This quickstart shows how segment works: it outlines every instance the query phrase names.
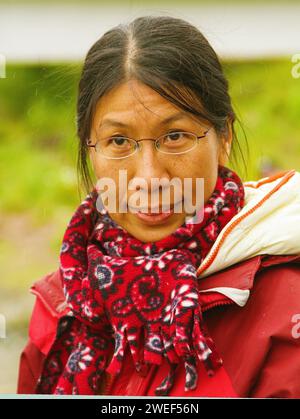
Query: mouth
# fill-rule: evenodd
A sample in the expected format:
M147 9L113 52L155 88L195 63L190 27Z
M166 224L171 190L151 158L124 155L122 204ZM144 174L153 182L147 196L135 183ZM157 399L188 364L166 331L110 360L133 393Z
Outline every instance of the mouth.
M141 220L149 224L159 224L165 221L173 215L174 211L175 210L171 209L167 212L163 212L154 214L150 212L147 213L141 212L140 211L136 213L136 216Z
M171 211L175 212L179 212L177 210L178 208L182 208L181 203L182 205L182 201L178 201L178 202L171 204L162 206L162 205L155 207L148 208L148 207L143 208L130 206L129 208L130 212L137 213L143 213L148 215L152 215L152 216L164 213L167 213Z
M174 214L175 210L181 202L180 200L178 203L172 204L168 206L162 206L155 208L146 208L140 209L142 208L134 208L134 211L133 211L138 218L145 223L153 225L162 223L168 219Z

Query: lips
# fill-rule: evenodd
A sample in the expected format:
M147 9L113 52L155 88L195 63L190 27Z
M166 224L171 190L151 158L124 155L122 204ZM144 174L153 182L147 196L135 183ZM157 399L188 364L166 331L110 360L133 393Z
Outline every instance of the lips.
M174 204L170 204L169 206L162 206L154 208L142 208L130 207L130 210L135 213L141 213L146 214L150 216L153 216L165 213L169 213L171 211L175 212L174 211L179 204L181 204L181 201L178 202Z
M148 215L157 215L159 214L168 212L173 210L173 206L169 206L171 207L167 207L152 209L141 209L137 211L140 212L144 213Z
M162 224L173 215L178 205L181 204L181 201L178 202L174 204L170 204L167 208L167 206L162 206L155 208L143 208L145 209L131 207L134 211L133 210L134 213L140 220L149 225L157 225Z
M137 212L136 215L139 219L148 224L154 225L155 224L160 224L167 220L167 219L173 215L174 211L175 210L171 209L167 212L155 213L147 212L149 213L144 213L140 211Z

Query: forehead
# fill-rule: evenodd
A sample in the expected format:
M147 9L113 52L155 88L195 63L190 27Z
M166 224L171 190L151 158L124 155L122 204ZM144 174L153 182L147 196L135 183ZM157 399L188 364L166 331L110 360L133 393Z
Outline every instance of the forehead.
M181 113L181 117L190 117L187 113L177 107L148 86L136 80L131 80L113 88L113 89L100 99L96 107L94 122L98 124L109 126L111 123L105 121L110 120L116 120L133 123L144 118L148 123L152 122L159 122L166 117Z

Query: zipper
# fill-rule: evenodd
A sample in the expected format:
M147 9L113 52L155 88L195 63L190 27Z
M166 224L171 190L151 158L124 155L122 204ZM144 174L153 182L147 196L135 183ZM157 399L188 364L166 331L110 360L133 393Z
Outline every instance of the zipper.
M213 308L220 306L227 305L231 305L235 303L231 300L226 300L228 299L220 301L213 302L209 304L206 305L202 310L203 313Z
M112 375L106 372L104 372L105 376L105 382L103 392L100 393L100 395L109 395L109 391L114 378Z

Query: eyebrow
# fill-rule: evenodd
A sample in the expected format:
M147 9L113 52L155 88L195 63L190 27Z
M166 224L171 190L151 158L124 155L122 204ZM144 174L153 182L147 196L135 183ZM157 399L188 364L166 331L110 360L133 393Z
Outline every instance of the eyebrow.
M110 125L112 126L123 127L125 128L130 126L130 124L127 124L123 122L109 118L105 118L99 126L99 128L105 126ZM187 117L187 114L184 112L178 112L168 117L160 122L159 125L166 125L171 122L179 120Z

